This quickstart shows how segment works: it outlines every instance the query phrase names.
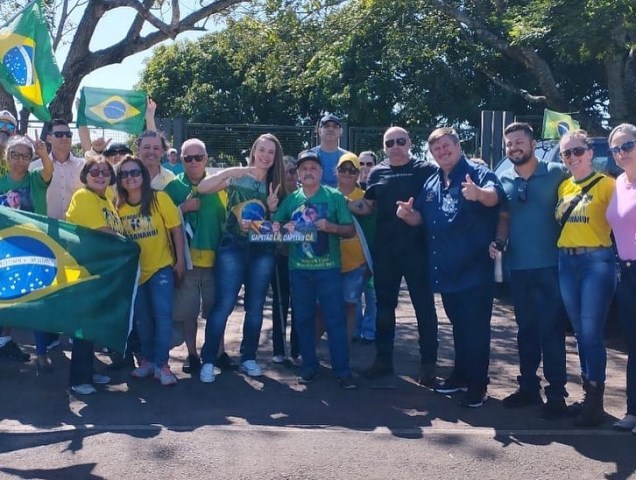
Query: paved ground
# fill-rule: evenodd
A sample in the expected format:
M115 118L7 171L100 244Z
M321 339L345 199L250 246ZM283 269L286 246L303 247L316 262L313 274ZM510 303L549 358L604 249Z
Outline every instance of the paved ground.
M540 478L617 479L636 478L635 435L611 431L611 418L623 416L625 356L617 339L610 339L606 408L610 416L605 426L594 429L575 429L570 419L549 422L539 418L537 409L511 410L502 408L500 400L515 388L516 364L515 329L510 307L498 301L494 307L490 399L484 407L473 411L459 408L455 399L430 392L414 383L419 364L413 312L404 292L399 312L395 390L376 390L363 383L358 391L342 391L326 369L322 379L308 387L297 385L295 369L271 364L271 313L267 309L259 355L267 375L254 380L237 373L224 373L212 384L202 384L179 371L186 352L183 346L173 350L171 362L180 379L176 387L165 388L150 380L131 380L126 371L113 375L113 382L97 395L79 398L67 392L68 347L54 353L55 374L37 378L33 363L21 365L0 362L0 479L69 479L246 478L320 479L325 478L506 478ZM452 352L451 329L438 303L440 318L440 374L448 374ZM576 378L577 359L572 339L568 340L571 401L578 400L582 394ZM354 345L351 353L354 369L364 368L372 360L373 346ZM229 322L230 354L237 355L242 311L240 306ZM29 335L20 331L17 336L32 348ZM329 360L324 339L320 346L323 359Z

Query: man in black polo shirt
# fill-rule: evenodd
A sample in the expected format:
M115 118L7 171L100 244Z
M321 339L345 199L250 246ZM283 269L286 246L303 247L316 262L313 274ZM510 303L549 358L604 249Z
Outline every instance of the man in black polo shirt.
M436 169L431 163L411 158L410 153L411 141L407 131L399 127L391 127L384 133L384 148L387 158L373 169L369 176L364 199L350 202L351 212L359 214L377 213L377 227L373 252L375 287L377 302L376 333L376 357L372 367L365 372L366 378L375 379L393 373L393 348L396 322L395 313L401 281L405 277L417 320L421 361L420 384L432 387L435 376L435 367L437 359L437 318L429 278L428 253L422 246L425 242L423 228L410 226L396 217L396 202L406 200L419 194L425 181Z

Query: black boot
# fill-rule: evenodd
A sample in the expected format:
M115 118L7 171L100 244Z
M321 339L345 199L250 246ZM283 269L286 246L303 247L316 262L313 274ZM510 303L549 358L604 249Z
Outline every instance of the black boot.
M585 393L585 397L581 409L581 411L577 417L575 422L577 426L588 427L596 426L604 422L605 417L604 404L603 400L605 387L604 383L587 381L584 387Z

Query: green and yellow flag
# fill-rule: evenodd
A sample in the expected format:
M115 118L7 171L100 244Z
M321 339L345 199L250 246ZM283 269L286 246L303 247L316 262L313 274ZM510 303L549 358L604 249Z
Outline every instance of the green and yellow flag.
M559 139L566 133L580 128L579 122L575 121L570 115L546 109L544 111L542 139Z
M131 323L138 267L139 248L133 241L36 214L0 206L0 317L2 325L62 333L75 337L90 340L123 353Z
M137 135L143 131L146 111L147 97L144 91L121 90L83 87L81 91L80 104L77 117L77 126L84 126L88 125L118 130Z
M63 81L52 51L48 26L42 14L40 0L33 2L12 22L4 28L0 29L0 82L7 92L15 97L40 120L47 121L52 118L47 106L54 97Z

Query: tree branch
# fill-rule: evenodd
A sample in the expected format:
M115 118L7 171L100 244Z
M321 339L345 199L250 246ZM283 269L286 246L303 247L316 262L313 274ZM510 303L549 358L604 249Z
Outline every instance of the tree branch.
M541 104L545 104L547 100L545 96L541 95L534 95L527 91L527 90L516 87L511 84L506 82L494 74L479 68L478 69L481 73L490 79L490 81L505 90L511 93L522 97L529 103Z

